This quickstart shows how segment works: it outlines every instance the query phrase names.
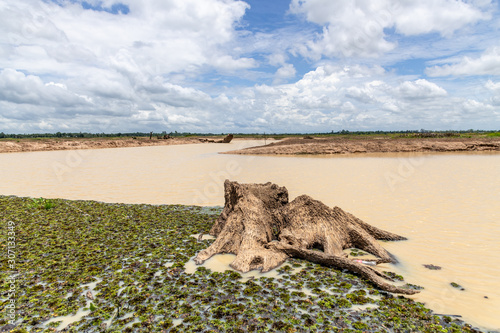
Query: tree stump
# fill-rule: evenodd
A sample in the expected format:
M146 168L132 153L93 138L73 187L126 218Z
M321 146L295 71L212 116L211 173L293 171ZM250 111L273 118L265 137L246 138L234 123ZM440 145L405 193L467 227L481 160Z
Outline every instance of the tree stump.
M228 134L223 140L223 143L230 143L232 141L233 137L233 135L232 134Z
M301 258L323 265L348 270L367 279L380 289L391 292L407 294L413 294L419 291L400 288L389 284L385 280L394 281L391 277L359 262L350 259L342 250L355 247L377 256L376 263L395 263L396 259L379 244L376 240L405 240L406 238L377 228L366 223L337 207L331 208L305 194L288 203L288 190L273 183L259 184L241 184L227 180L224 184L225 196L225 205L221 214L211 229L210 234L217 238L209 247L199 252L195 258L195 263L200 264L214 255L221 253L231 253L237 255L230 267L243 272L256 269L266 272L280 265L289 257Z
M230 143L232 141L233 137L233 135L231 134L229 134L221 140L218 140L217 143Z

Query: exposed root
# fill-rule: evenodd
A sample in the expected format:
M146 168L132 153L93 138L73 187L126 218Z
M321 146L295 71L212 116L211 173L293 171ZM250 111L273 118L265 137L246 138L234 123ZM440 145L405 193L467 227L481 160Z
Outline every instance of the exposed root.
M394 281L392 278L370 267L345 258L327 254L317 251L294 247L280 242L274 242L268 245L271 248L282 251L291 257L303 259L323 265L323 266L334 267L338 269L346 269L357 274L373 283L377 287L382 290L390 292L411 295L419 292L417 290L405 289L397 287L386 282L383 279Z

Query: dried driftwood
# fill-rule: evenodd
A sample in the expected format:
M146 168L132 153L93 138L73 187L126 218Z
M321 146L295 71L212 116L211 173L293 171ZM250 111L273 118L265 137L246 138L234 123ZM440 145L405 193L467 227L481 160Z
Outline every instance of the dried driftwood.
M357 248L378 256L376 263L395 263L397 261L376 240L404 240L405 238L370 225L337 207L331 208L305 194L288 203L288 190L273 183L259 184L241 184L226 180L224 184L225 190L225 205L221 214L211 229L210 234L218 238L207 248L199 252L194 261L199 265L212 256L219 253L231 253L237 256L230 266L245 273L256 268L266 272L280 265L289 257L301 258L323 265L351 271L369 280L380 289L391 292L407 294L413 294L418 291L400 288L386 282L385 280L393 281L392 278L368 266L348 258L343 250L349 248Z

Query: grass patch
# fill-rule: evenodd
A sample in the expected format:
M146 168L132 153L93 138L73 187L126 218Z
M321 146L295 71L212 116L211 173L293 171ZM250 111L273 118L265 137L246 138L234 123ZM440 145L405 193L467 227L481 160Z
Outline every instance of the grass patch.
M53 200L40 197L41 198L33 198L32 197L31 202L29 202L27 206L30 208L39 209L43 209L47 210L55 207L55 203Z

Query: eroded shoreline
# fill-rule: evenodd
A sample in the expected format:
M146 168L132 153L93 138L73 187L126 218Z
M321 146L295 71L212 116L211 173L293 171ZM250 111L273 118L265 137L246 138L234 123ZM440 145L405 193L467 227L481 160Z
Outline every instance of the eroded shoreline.
M417 138L377 138L372 138L290 138L268 144L264 146L252 147L234 151L224 152L224 154L259 155L299 155L310 154L315 155L373 153L425 152L455 152L478 151L495 151L500 152L500 138Z
M131 147L154 146L189 144L201 143L197 137L179 137L168 139L159 139L155 138L151 139L142 137L136 138L65 138L57 139L53 138L33 139L7 139L0 140L0 153L24 152L45 151L67 150L90 149L116 148Z
M277 141L273 140L268 145L252 147L220 153L225 154L258 155L322 155L372 153L427 152L500 151L500 137L452 138L395 138L379 137L359 138L355 137L325 138L304 138L290 137ZM124 137L120 138L52 138L30 139L0 139L0 153L90 149L158 146L207 143L207 139L211 141L220 139L223 137L176 137L168 139L162 139L142 137L135 138ZM248 140L252 137L236 138L235 140Z

